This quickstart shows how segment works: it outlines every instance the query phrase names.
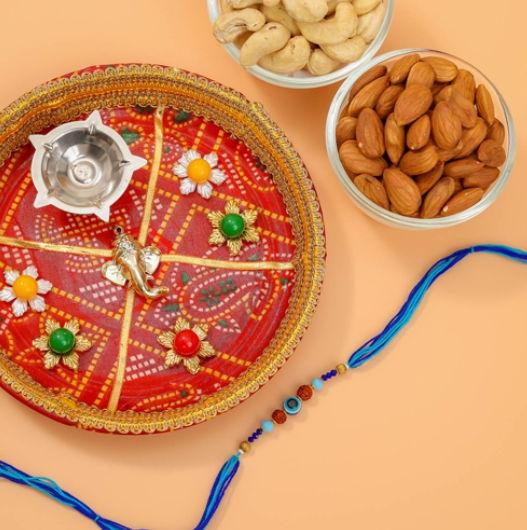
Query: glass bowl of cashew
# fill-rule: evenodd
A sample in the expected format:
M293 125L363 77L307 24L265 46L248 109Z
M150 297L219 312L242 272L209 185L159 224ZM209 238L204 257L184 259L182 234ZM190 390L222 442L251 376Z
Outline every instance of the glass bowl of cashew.
M315 88L333 84L347 77L356 69L369 62L376 54L386 38L393 15L393 0L208 0L208 8L215 38L225 47L230 56L256 77L269 83L287 88L302 89Z

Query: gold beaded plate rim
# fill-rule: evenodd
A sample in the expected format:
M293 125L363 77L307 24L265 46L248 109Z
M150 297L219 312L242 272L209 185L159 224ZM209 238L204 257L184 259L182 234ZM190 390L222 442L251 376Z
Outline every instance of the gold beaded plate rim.
M298 344L314 313L319 297L325 269L325 235L321 211L312 182L300 157L284 133L268 115L261 104L252 102L240 93L201 76L174 68L143 64L98 67L56 79L36 88L15 101L0 113L0 166L4 163L14 150L27 143L29 135L74 119L95 109L139 105L144 106L181 108L211 121L245 142L269 170L285 203L295 239L296 248L293 262L296 276L288 307L273 339L257 360L238 378L223 389L199 402L180 409L157 412L113 411L78 402L66 393L55 394L35 381L0 349L0 383L6 390L31 407L59 421L86 429L123 434L141 434L171 431L208 420L234 407L255 392L269 380L291 355Z

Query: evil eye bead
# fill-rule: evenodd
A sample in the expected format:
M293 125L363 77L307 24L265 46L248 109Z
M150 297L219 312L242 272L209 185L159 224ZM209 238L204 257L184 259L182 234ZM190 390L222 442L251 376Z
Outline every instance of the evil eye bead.
M283 404L283 408L285 412L289 415L295 415L299 413L302 407L302 403L301 399L297 396L290 396L284 400Z

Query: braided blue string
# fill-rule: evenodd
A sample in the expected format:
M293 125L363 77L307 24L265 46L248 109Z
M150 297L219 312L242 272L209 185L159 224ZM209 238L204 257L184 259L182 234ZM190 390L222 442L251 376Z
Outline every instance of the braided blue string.
M409 322L415 313L425 295L436 280L451 268L467 256L474 253L491 253L512 259L527 264L527 252L516 248L500 245L477 245L457 251L435 263L415 286L410 293L407 300L398 312L380 333L363 344L350 356L347 363L350 368L357 368L381 352Z
M523 263L527 263L527 252L520 249L499 245L478 245L457 251L442 259L432 266L415 286L410 293L407 300L398 312L380 333L363 344L348 358L348 367L357 368L381 352L409 322L421 303L425 295L436 280L451 268L470 254L483 252L499 255ZM73 508L86 517L92 520L103 530L134 530L126 526L103 518L98 515L87 505L72 495L60 488L53 480L43 477L34 477L0 460L0 477L16 483L28 486L47 495L62 504ZM240 464L238 453L228 459L219 472L213 485L201 520L194 530L205 530L218 508L225 493L237 472Z
M0 477L22 485L28 486L42 493L64 505L74 509L86 517L92 520L103 530L132 530L131 528L101 517L96 513L87 505L66 491L62 490L55 481L49 478L31 476L9 464L0 460Z
M208 525L218 508L225 493L238 470L240 463L239 458L239 454L235 454L229 458L220 471L215 480L203 514L202 518L194 530L204 530Z

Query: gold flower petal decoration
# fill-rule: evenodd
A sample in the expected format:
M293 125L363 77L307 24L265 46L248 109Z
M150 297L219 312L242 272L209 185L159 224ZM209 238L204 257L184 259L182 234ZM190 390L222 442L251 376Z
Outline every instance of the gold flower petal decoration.
M91 341L86 337L79 334L80 330L80 325L78 320L74 318L68 321L61 327L59 323L51 318L47 318L45 324L45 333L32 341L33 346L44 353L43 362L46 369L52 369L62 362L63 365L73 370L78 370L80 358L79 354L88 350L92 347Z
M183 318L178 318L172 331L163 332L158 338L158 342L167 349L165 356L165 366L170 367L181 364L186 368L188 372L194 375L198 373L200 369L201 360L216 356L216 352L213 347L206 339L208 331L208 326L204 324L196 325L192 326L190 322Z
M251 243L257 243L260 239L259 234L254 225L258 215L256 210L246 210L242 212L237 204L230 199L226 204L223 212L213 211L207 214L207 216L213 228L208 241L210 245L221 245L226 244L229 250L230 254L234 256L239 254L242 248L244 242Z

